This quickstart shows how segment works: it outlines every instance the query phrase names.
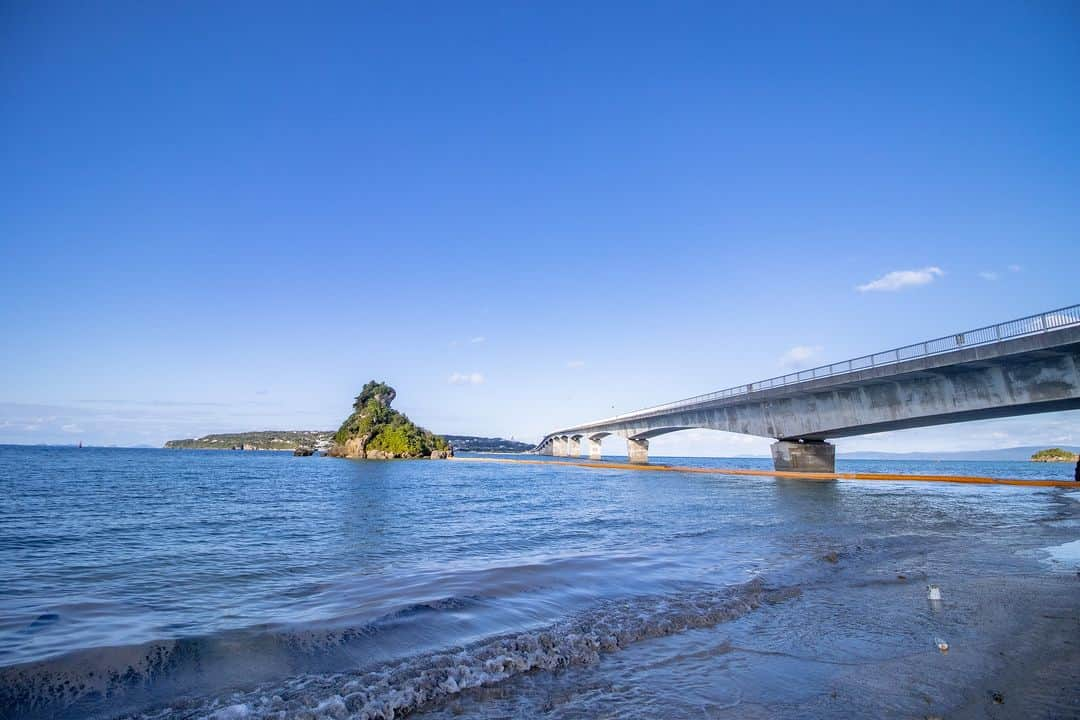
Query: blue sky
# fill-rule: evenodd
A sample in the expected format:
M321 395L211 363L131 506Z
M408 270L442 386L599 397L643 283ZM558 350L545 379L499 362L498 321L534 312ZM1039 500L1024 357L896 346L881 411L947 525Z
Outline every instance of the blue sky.
M263 3L13 3L0 7L0 337L0 442L159 443L169 438L226 430L336 427L366 379L386 379L398 388L398 406L435 431L537 438L550 429L1080 301L1080 92L1080 14L1073 3L787 4L783 3L451 4L350 3L284 7ZM946 449L1080 441L1080 415L1073 413L926 429L841 441L841 449ZM655 439L653 454L767 452L768 441L702 431Z

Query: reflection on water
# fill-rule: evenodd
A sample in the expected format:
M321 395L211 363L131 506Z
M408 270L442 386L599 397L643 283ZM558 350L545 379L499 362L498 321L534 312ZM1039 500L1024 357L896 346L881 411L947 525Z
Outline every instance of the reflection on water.
M1078 610L1072 576L1049 567L1044 548L1077 540L1079 505L1058 489L835 482L534 465L451 462L359 462L284 454L1 447L0 469L0 709L4 717L101 717L144 712L156 717L209 715L364 717L406 710L433 715L592 717L597 716L826 716L872 712L871 696L897 717L951 707L948 691L971 686L997 667L985 660L1047 596L1060 598L1065 616ZM870 664L901 683L877 685L853 670ZM926 600L925 584L940 583L945 599L936 612ZM925 467L872 465L875 472L929 472ZM1017 477L1012 462L977 471ZM679 461L751 467L759 460ZM947 658L933 644L940 635L951 642Z

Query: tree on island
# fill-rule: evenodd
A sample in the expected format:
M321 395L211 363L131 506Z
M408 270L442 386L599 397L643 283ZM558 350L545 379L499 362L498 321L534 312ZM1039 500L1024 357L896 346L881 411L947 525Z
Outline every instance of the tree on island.
M396 397L396 391L386 383L372 380L365 384L361 392L355 399L352 412L334 435L334 445L328 454L336 456L375 459L432 457L443 458L452 455L452 449L445 439L411 422L407 416L391 408L391 403Z

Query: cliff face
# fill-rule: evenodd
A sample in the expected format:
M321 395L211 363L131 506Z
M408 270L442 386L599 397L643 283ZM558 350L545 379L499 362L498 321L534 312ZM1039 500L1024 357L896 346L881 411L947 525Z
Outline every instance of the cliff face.
M362 392L355 399L353 412L342 424L334 436L334 443L328 454L339 457L375 459L408 458L444 458L452 455L452 449L446 440L411 422L408 417L390 407L396 396L396 391L384 383L373 380L364 385Z

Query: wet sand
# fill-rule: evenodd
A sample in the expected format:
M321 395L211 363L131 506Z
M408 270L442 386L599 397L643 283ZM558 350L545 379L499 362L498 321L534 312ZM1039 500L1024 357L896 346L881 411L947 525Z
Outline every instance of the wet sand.
M1067 719L1080 717L1080 578L1074 573L1045 574L1032 570L978 577L978 570L953 575L935 562L919 567L926 558L867 567L855 553L841 553L828 580L803 587L800 597L772 606L766 605L729 623L638 643L617 654L601 657L594 666L527 674L500 685L471 691L449 703L417 713L424 719L534 717L564 720L597 717L716 718L777 720L811 718L1034 718ZM926 600L927 580L942 582L945 597L939 604ZM950 644L945 654L935 646L939 637Z

